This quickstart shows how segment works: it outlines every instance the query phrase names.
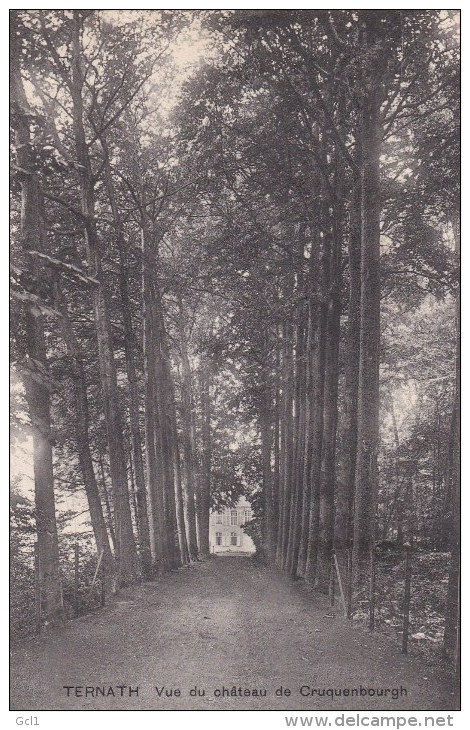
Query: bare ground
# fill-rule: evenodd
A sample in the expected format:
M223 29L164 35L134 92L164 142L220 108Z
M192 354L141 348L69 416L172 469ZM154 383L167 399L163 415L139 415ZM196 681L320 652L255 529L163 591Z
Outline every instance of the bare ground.
M158 581L119 593L105 609L56 628L13 649L11 665L11 710L221 710L225 709L302 710L458 710L458 692L440 670L411 657L403 657L391 640L356 629L336 611L332 611L324 598L312 596L305 588L275 571L255 564L250 558L220 557L171 573ZM316 690L375 689L404 688L397 700L389 696L301 696L300 687ZM108 697L85 696L85 687L104 687ZM218 696L224 689L242 691L242 696ZM291 696L275 696L280 686L291 690ZM193 697L189 691L196 686L206 695ZM165 690L180 689L180 696L166 696ZM253 690L266 690L267 697L252 696ZM139 687L138 695L129 696L128 687ZM159 698L155 687L165 688Z

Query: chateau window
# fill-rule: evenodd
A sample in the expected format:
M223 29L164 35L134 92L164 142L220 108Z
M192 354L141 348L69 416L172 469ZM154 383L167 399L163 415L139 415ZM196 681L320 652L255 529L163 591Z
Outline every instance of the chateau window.
M236 546L237 544L237 536L236 532L231 532L231 544L232 546Z
M222 533L220 532L216 532L216 545L222 546Z
M233 525L231 526L238 525L238 513L236 509L232 510L231 511L231 520L230 524Z
M252 517L251 516L251 510L249 509L245 509L245 522L246 522L250 521Z
M221 513L217 513L216 516L216 524L222 524L222 515Z

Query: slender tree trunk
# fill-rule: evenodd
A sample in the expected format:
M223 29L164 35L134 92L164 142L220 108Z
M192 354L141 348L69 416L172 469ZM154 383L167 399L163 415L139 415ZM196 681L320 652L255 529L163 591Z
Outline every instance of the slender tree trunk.
M173 446L173 455L175 478L176 519L179 549L182 564L185 565L191 561L189 550L184 510L184 498L180 454L176 413L176 409L174 393L172 391L171 406L171 438Z
M274 457L273 492L275 512L275 523L276 527L275 536L275 554L274 558L276 565L280 565L281 545L281 537L282 525L281 527L283 497L282 493L281 458L281 405L282 401L281 382L281 350L282 346L280 329L277 324L276 329L275 354L275 393L274 416L274 440L273 451Z
M279 372L280 368L280 358L278 329L276 326L275 341L275 368L273 424L273 462L272 485L273 530L272 542L273 552L273 560L276 560L277 552L279 523L280 487L280 429L279 416L280 394Z
M396 521L397 525L396 538L397 545L403 546L403 500L401 492L401 486L400 465L399 458L400 442L394 407L393 397L390 393L390 402L392 422L394 437L396 454L395 459L396 496L392 506L396 511ZM384 539L386 539L386 535L384 535Z
M181 357L181 407L182 421L185 486L184 503L185 519L187 531L190 560L197 560L198 554L195 495L196 491L196 464L194 438L192 418L193 406L193 390L192 377L185 333L183 303L180 298L179 305L179 326Z
M270 563L274 562L276 527L274 520L273 487L273 475L271 459L272 455L272 397L270 365L269 338L267 335L265 339L264 355L263 380L262 384L263 394L260 421L263 484L264 504L263 537L263 548L265 557Z
M379 438L379 375L380 353L380 214L381 210L380 187L380 155L382 136L380 117L380 103L381 91L378 83L372 90L366 93L363 106L361 143L362 151L361 256L360 359L358 402L358 432L355 483L355 501L353 559L353 580L356 585L367 571L369 552L374 540L375 526L375 508L378 483L377 457Z
M320 497L320 513L317 587L327 593L329 585L334 538L336 476L336 444L338 413L339 351L340 339L341 293L341 256L343 228L342 223L342 211L339 203L333 209L333 249L331 258L330 287L331 294L327 318L327 335L324 392L324 427L322 453L322 467ZM342 198L342 181L336 185L338 192L338 199Z
M271 444L272 438L270 405L267 401L269 396L267 395L265 399L265 403L261 417L261 440L264 502L263 547L265 558L271 563L273 560L273 553L275 545L274 538L273 505L273 478L271 462ZM267 386L265 391L269 392Z
M278 485L278 518L276 548L276 565L281 568L282 562L282 543L283 525L285 505L285 428L284 411L285 387L284 360L285 338L285 322L279 330L277 338L277 411L276 415L277 433L277 463Z
M211 434L210 382L210 378L209 363L203 359L201 366L201 395L202 417L202 475L199 494L197 519L199 552L201 558L207 558L209 555L209 522L211 487L211 467L212 457Z
M337 495L334 532L336 551L344 550L350 546L352 538L353 510L357 447L357 419L359 374L361 273L361 181L358 175L354 181L350 207L348 251L349 257L349 293L348 316L344 365L344 386L342 434L343 448L337 483ZM356 158L359 162L360 155Z
M301 379L300 374L301 369L300 364L301 343L302 337L301 331L302 325L298 321L293 324L292 333L292 450L290 474L290 493L288 509L288 523L286 526L286 541L285 545L284 570L290 573L293 556L294 528L296 517L296 508L298 501L297 467L299 455L299 440L301 415L300 400Z
M308 314L306 347L305 422L304 451L302 479L300 529L298 551L295 568L297 577L304 577L307 557L310 511L312 454L313 416L314 411L313 394L314 341L318 320L318 308L310 298L308 304ZM310 269L312 274L313 267L311 259Z
M130 486L130 493L132 509L135 520L137 523L137 533L138 531L137 506L136 493L136 488L134 467L133 462L132 455L132 451L130 448L129 453L128 471Z
M323 441L324 409L324 393L327 327L328 313L328 288L330 259L329 244L324 238L321 242L322 249L321 256L321 278L319 290L316 296L318 300L318 324L315 334L312 380L313 422L312 427L310 479L311 483L309 515L308 542L305 571L305 582L313 587L316 579L319 531L321 472Z
M281 486L283 494L282 499L281 534L281 559L280 566L283 570L286 565L288 545L293 477L292 471L293 465L293 409L294 387L293 377L294 373L293 360L293 325L289 322L285 322L283 329L282 387L283 392L281 422L281 449L282 477Z
M98 342L99 362L109 451L111 480L113 489L114 517L115 522L117 575L118 585L127 585L139 579L140 571L131 518L125 454L123 440L123 432L118 393L116 368L112 345L107 297L102 272L100 246L96 225L93 177L84 126L82 53L81 44L82 20L80 12L75 10L72 43L73 50L71 63L72 71L73 123L76 155L79 165L81 200L81 207L85 225L85 234L89 271L92 277L98 280L99 284L93 288L93 308Z
M449 482L448 488L451 495L451 512L452 518L450 538L451 556L446 606L446 614L444 638L444 648L446 652L452 659L456 668L459 666L460 658L460 515L460 385L461 376L460 355L460 293L456 299L456 346L455 369L455 385L452 424L452 429L450 435L451 448L449 450L451 461L448 466L447 475ZM453 223L455 244L458 260L460 260L460 222L457 218Z
M58 542L55 505L50 404L50 388L43 315L34 316L30 309L25 308L25 338L27 361L23 377L30 418L33 443L33 455L36 527L39 556L39 580L41 595L41 611L43 619L50 624L64 620L62 592L60 580ZM21 216L20 231L22 247L26 253L33 251L41 252L45 247L45 228L39 182L35 173L36 159L31 143L29 108L25 94L19 66L20 54L16 39L12 36L11 85L12 118L15 131L15 138L17 165L21 173ZM44 276L43 272L30 261L31 273L34 277Z
M287 570L296 578L297 564L300 542L303 500L303 474L304 468L306 425L306 344L308 324L305 314L305 303L303 303L297 327L296 376L296 408L295 445L293 471L293 477L294 481L290 525Z
M155 348L156 336L153 318L152 293L153 289L152 281L155 264L150 245L150 237L146 212L142 209L141 214L142 271L143 331L144 377L145 446L146 468L146 485L148 502L150 542L152 557L155 569L159 572L164 569L165 557L163 516L164 518L164 482L160 455L161 451L160 426L159 417L155 401L155 390L158 385L156 378L156 363Z
M450 537L451 553L447 594L446 601L445 629L444 634L444 649L448 656L454 659L456 667L458 663L458 656L460 652L460 633L459 629L460 617L460 484L459 480L460 464L459 446L460 442L460 414L458 413L451 436L455 441L455 448L453 453L452 476L453 484L452 497L452 529ZM455 409L460 412L460 405L456 400L460 398L459 387L457 385L455 397L456 402Z
M106 478L105 474L102 454L99 451L98 458L100 470L101 484L106 513L107 529L111 539L111 543L115 554L116 551L116 541L115 536L113 514L111 506L108 488L106 482Z

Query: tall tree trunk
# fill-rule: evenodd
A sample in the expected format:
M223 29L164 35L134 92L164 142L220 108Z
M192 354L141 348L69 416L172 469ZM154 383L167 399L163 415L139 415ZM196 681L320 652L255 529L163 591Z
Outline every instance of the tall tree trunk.
M91 164L84 128L82 50L81 46L82 20L81 12L74 9L74 19L72 41L72 82L73 124L76 156L79 166L81 201L81 209L84 221L89 272L99 283L93 290L93 307L98 345L99 361L109 452L111 481L113 489L114 517L115 522L117 575L118 585L126 585L134 582L140 578L140 570L132 525L122 424L117 383L116 367L112 345L107 296L103 278L100 245L96 226L94 188Z
M184 509L184 496L179 443L178 436L175 397L172 389L171 408L171 438L173 446L173 454L175 477L176 516L179 550L182 564L185 565L191 561L189 549Z
M374 541L375 523L375 508L378 483L377 457L379 438L379 375L380 353L380 219L381 207L380 184L380 152L383 133L380 118L380 106L381 90L378 84L365 94L363 106L361 132L362 164L361 239L361 296L360 319L360 353L358 407L358 429L355 486L355 504L353 546L353 580L355 584L366 574L369 551Z
M308 540L305 571L305 580L310 586L314 586L317 572L317 565L319 530L321 473L323 440L324 408L324 393L327 325L328 313L328 289L330 258L329 244L324 237L321 241L321 270L320 281L316 297L318 301L318 325L315 332L314 353L312 368L312 391L313 415L311 448L311 464L309 477L311 482L309 513Z
M142 206L141 218L143 267L142 290L144 313L144 368L145 390L145 424L147 471L147 491L149 502L151 546L153 559L158 570L170 569L181 565L186 542L182 530L181 520L178 516L177 495L179 501L180 479L179 451L174 440L177 436L174 412L174 391L166 342L166 335L161 308L162 304L154 272L156 265L156 251L152 249L150 232L146 212Z
M460 293L456 298L456 346L455 369L455 384L452 425L450 436L451 447L449 451L451 459L447 469L448 488L451 495L451 514L452 518L450 538L451 556L446 606L446 614L444 638L444 648L446 652L452 659L456 668L459 666L460 658L460 508L460 382L461 375L460 358ZM457 217L453 224L455 247L458 259L460 262L460 222Z
M297 577L304 577L307 557L310 513L311 481L312 452L313 418L314 411L313 392L314 339L318 322L318 306L309 297L308 304L307 337L306 341L305 406L305 417L304 452L302 478L302 486L299 541L296 562L294 557L294 565ZM312 286L311 277L313 270L313 260L310 262L310 287Z
M174 441L173 418L175 393L163 313L162 298L155 280L155 287L154 300L157 341L160 345L157 350L157 381L163 385L157 392L162 428L162 456L164 460L165 488L165 505L166 533L168 549L169 568L180 567L182 562L180 547L183 536L178 534L177 503L176 505L178 485L177 475L180 468L178 443Z
M319 542L317 574L316 580L318 588L324 592L328 590L331 567L334 538L336 477L336 444L338 413L339 349L340 341L341 293L341 257L343 228L342 223L343 213L341 208L342 202L342 181L340 171L336 184L338 202L333 208L333 246L330 271L330 298L327 319L327 335L324 392L324 426L322 453L322 472L321 476Z
M146 211L142 208L141 215L142 272L143 330L144 376L145 442L146 472L146 485L148 501L149 517L150 544L154 566L157 571L163 570L165 562L164 527L164 483L163 470L161 462L161 452L160 421L155 399L155 391L158 386L156 379L156 336L153 312L153 272L156 265L150 243L150 235Z
M134 517L138 527L138 520L137 516L138 510L137 511L136 489L134 469L133 461L132 456L132 448L129 451L129 457L128 470L130 486L130 490L131 504Z
M159 310L161 305L155 280L153 280L150 303L152 327L152 341L150 346L153 350L153 414L156 433L155 437L156 457L161 485L158 491L158 495L161 500L161 555L161 566L164 571L175 567L175 543L177 535L176 516L176 508L174 508L174 474L173 451L169 431L171 425L167 390L168 386L162 350L163 344Z
M188 540L189 553L191 560L196 560L198 556L195 495L196 491L196 463L194 437L192 417L193 407L193 390L192 377L185 332L183 303L180 298L179 305L179 326L181 357L181 404L184 464L185 485L184 504L185 518Z
M198 507L197 518L199 553L201 558L207 558L209 555L209 522L211 487L211 473L212 453L210 387L210 366L207 359L203 358L201 365L201 399L202 421L202 472L200 484L200 489L197 504Z
M274 560L275 548L276 526L274 520L273 477L273 473L271 460L272 454L272 395L270 365L269 336L266 332L264 345L262 387L262 402L260 416L261 449L262 453L262 477L264 504L263 537L263 548L265 557L271 564Z
M30 417L33 442L33 459L36 524L39 558L39 576L42 618L49 624L53 624L64 619L62 592L60 580L58 542L55 508L53 473L53 467L49 385L47 381L47 364L45 340L41 318L26 314L26 334L28 358L28 364L23 376Z
M107 525L107 529L111 539L111 543L115 554L116 551L116 540L115 536L113 515L111 505L106 479L102 454L99 451L98 458L101 481L101 485L105 507Z
M403 498L401 492L401 482L399 452L400 454L400 439L396 419L393 398L392 394L390 392L390 406L396 454L395 459L395 477L396 485L395 498L392 504L391 509L396 511L396 525L397 523L396 540L398 546L403 546ZM385 530L383 540L387 538Z
M30 418L33 443L33 457L36 524L39 558L39 576L42 618L50 624L64 619L62 592L60 580L58 541L55 506L50 403L50 388L44 328L44 318L25 307L25 341L27 361L23 374L23 379ZM40 252L45 249L45 227L39 182L35 172L36 156L31 144L30 129L30 113L20 73L20 50L17 38L12 34L12 48L10 90L12 106L12 121L15 129L16 163L21 173L20 179L21 191L21 216L20 231L22 247L26 253L33 251ZM30 270L33 277L43 277L44 273L33 263L37 258L30 257Z
M285 503L285 421L284 416L285 382L284 353L285 347L285 322L279 329L277 337L277 358L276 362L277 372L277 405L276 419L277 441L277 463L278 485L278 518L276 548L276 565L281 568L282 562L282 543Z
M305 305L303 301L297 326L296 371L296 411L294 436L295 440L293 471L293 491L291 503L288 554L286 568L292 575L296 577L301 527L303 500L303 490L304 450L306 430L306 344L308 324L305 309Z
M143 575L149 577L151 573L152 560L150 546L149 521L146 495L144 465L140 424L139 387L135 364L134 354L136 350L136 340L132 321L131 304L128 285L128 274L126 257L126 244L123 225L117 204L109 159L109 152L106 140L102 138L101 142L105 160L105 174L108 196L110 203L114 221L115 234L119 252L119 287L124 335L124 346L129 395L129 419L132 455L135 481L136 519L138 532L140 557Z
M293 326L291 322L285 322L283 328L282 386L281 441L281 478L282 500L280 558L280 566L283 570L286 564L287 556L293 481L293 409L294 389L293 344Z
M359 376L361 273L361 176L355 176L350 205L348 250L349 262L349 292L348 315L344 364L344 386L343 409L344 415L341 428L343 447L337 483L337 494L334 535L335 550L344 550L350 546L352 539L353 509L357 446L357 417ZM360 154L355 158L360 165Z
M59 319L59 323L68 354L73 364L71 372L73 391L75 440L90 513L90 518L98 552L103 554L103 563L106 568L107 575L114 575L115 566L109 543L109 539L90 448L89 425L89 413L85 371L79 345L63 298L60 294L57 286L57 302L62 315Z
M280 484L280 425L279 420L280 398L280 383L279 379L280 363L280 353L278 328L276 326L275 341L274 347L275 351L274 396L273 423L273 462L272 485L273 530L273 560L276 560L277 552L277 542L279 526Z

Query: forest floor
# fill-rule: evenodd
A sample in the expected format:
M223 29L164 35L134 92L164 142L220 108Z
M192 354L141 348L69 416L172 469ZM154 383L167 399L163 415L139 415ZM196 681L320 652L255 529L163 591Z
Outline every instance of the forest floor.
M257 710L458 710L458 692L440 669L411 656L403 657L393 640L354 627L322 597L314 597L299 583L246 557L219 556L164 576L158 581L121 591L104 609L45 631L41 637L24 641L13 649L11 663L11 710ZM314 690L379 689L399 689L399 697L341 696L301 696L300 688L307 695ZM96 696L96 688L103 688L108 697ZM195 687L205 696L190 696ZM266 690L266 696L256 696L254 690ZM279 696L280 687L292 694Z

